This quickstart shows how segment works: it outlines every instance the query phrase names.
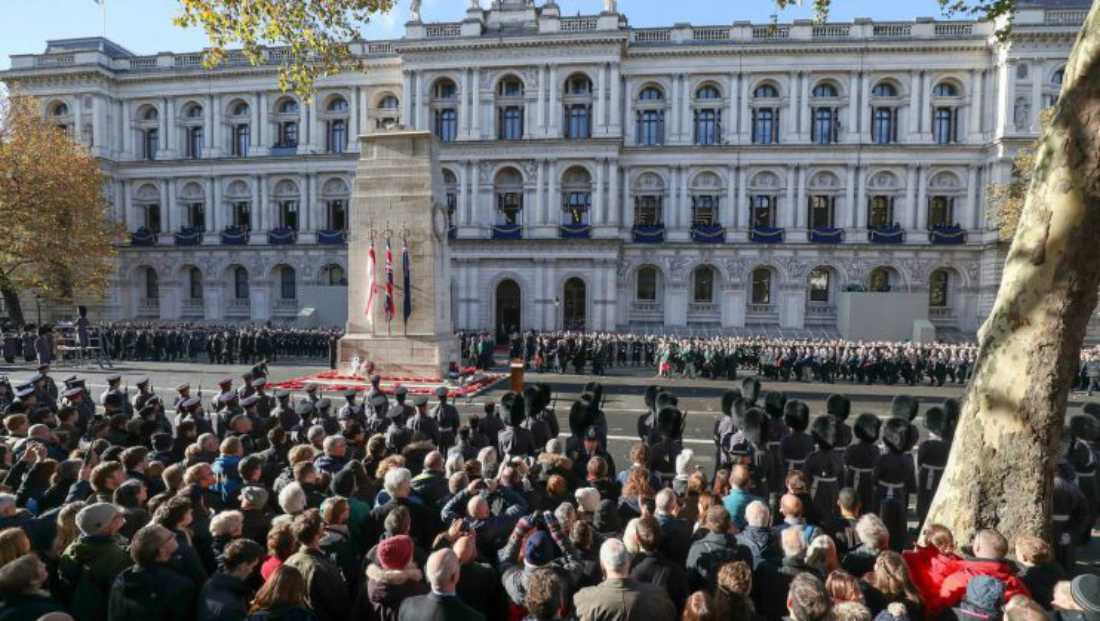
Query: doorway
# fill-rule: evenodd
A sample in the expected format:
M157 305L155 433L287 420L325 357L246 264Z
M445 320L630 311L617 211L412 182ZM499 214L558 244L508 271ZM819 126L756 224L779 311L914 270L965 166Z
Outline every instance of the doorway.
M586 317L586 286L583 280L577 277L572 277L565 282L563 290L563 329L573 331L585 331Z
M495 322L497 343L503 343L507 342L511 333L521 330L521 291L519 286L513 279L505 279L499 283L496 289L496 302L495 306L496 312Z

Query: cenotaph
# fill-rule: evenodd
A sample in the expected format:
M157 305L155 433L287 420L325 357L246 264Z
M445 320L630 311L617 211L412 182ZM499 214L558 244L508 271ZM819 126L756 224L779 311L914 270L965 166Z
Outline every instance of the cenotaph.
M376 372L387 378L411 378L440 381L446 378L449 362L459 362L459 345L452 329L447 220L442 201L442 178L432 133L425 131L393 130L360 136L360 157L357 165L349 223L348 262L348 318L344 337L340 340L338 352L340 366L345 368L355 359L373 363ZM393 254L393 319L387 322L385 314L386 282L385 260L387 238ZM404 272L401 256L402 244L407 244L410 262L411 313L406 323L403 316ZM375 252L374 295L368 317L367 311L369 287L368 254L372 244Z

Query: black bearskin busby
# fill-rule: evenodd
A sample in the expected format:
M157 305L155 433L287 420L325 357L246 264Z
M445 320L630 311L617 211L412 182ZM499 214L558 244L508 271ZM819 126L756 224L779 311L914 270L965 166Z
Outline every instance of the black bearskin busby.
M891 402L891 410L892 416L902 418L911 423L916 419L919 409L919 403L916 398L908 395L896 395Z
M788 401L785 393L772 391L765 394L764 401L764 411L772 420L778 420L783 417L786 405Z
M907 453L912 449L919 437L919 433L916 429L906 418L895 417L887 420L882 431L883 441L888 449L896 453Z
M876 415L868 413L862 413L855 419L854 428L854 433L861 441L874 444L879 441L882 423L881 419Z
M783 412L783 420L785 424L793 430L799 432L804 432L807 428L809 424L809 408L804 402L797 400L786 401Z
M760 408L752 407L745 410L740 433L734 435L741 435L755 446L761 446L765 435L767 423L767 419L764 413Z
M516 427L521 425L525 418L525 412L526 404L523 396L512 392L504 394L500 401L500 406L504 414L503 418L507 420L511 426Z
M733 413L733 409L738 402L742 401L742 397L740 391L736 390L727 390L722 394L721 401L721 412L726 416L731 416Z
M819 416L813 420L811 427L811 434L819 449L824 450L828 450L837 446L840 434L838 421L830 416Z
M1071 436L1076 440L1081 440L1086 442L1093 443L1100 439L1100 422L1091 416L1084 414L1078 414L1070 417L1068 425Z
M843 422L849 417L851 408L851 403L849 398L843 395L833 394L826 399L826 410L827 414L835 419L839 422Z
M568 422L571 434L579 437L590 424L589 409L588 404L581 400L577 400L571 405L569 415Z
M662 390L661 387L654 385L650 385L646 387L644 395L644 400L647 410L654 411L656 407L656 401L659 394Z
M761 389L761 385L758 379L751 377L742 379L741 390L742 397L748 405L753 406L759 398Z

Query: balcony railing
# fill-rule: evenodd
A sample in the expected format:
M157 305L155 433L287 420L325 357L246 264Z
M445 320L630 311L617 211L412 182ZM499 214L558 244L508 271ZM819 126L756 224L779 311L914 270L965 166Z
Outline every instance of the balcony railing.
M226 314L236 316L249 316L251 307L250 298L232 298L227 302L226 309Z
M697 243L724 243L726 238L726 233L725 229L718 225L697 225L692 227L691 232L691 239Z
M907 38L911 36L912 30L912 24L906 23L897 23L895 24L888 23L884 24L873 24L872 35L875 38L889 39L890 38Z
M65 66L74 64L75 60L74 54L62 54L58 55L40 56L35 58L35 65L44 67L61 66Z
M850 38L850 24L821 24L813 27L812 33L813 39L825 39Z
M943 38L968 37L973 34L973 24L967 23L941 23L935 25L934 32L936 37Z
M559 235L561 239L589 239L591 236L592 225L584 224L562 224L559 228Z
M139 315L146 317L152 316L157 317L160 315L159 310L160 307L158 298L143 298L139 300L138 309Z
M561 17L559 21L559 27L561 32L569 33L580 32L588 32L597 30L598 26L598 16L574 16L572 17Z
M1088 9L1081 10L1045 10L1044 23L1050 25L1065 25L1078 26L1083 23L1088 14Z
M181 309L181 313L184 317L195 318L200 318L204 316L204 303L203 299L186 299L182 301Z
M632 230L632 235L634 243L660 243L664 241L665 237L665 229L663 225L635 225Z
M434 39L453 38L461 36L461 23L435 23L426 26L426 36L430 39Z
M950 320L954 319L954 310L950 307L929 307L928 314L930 320Z
M720 308L719 304L706 302L689 302L688 307L688 311L689 315L713 315L720 314Z
M776 313L776 305L772 304L753 304L749 303L747 307L748 314L759 315L768 315Z
M752 26L752 38L765 40L776 39L788 39L790 36L790 26L786 25L772 24L774 25Z
M700 27L693 29L692 35L694 41L726 41L731 39L729 27Z
M523 229L522 225L514 224L516 225L501 224L503 225L493 225L491 228L491 238L495 240L519 240L523 238Z
M959 225L953 225L949 226L936 226L932 227L929 233L929 241L934 245L961 245L966 243L966 233Z
M654 28L650 29L637 29L632 32L633 38L633 42L638 43L659 43L671 41L671 29L667 28Z
M806 313L807 317L826 317L835 316L836 312L836 306L828 303L816 302L809 302L806 307Z
M140 227L130 235L130 245L133 246L144 247L155 246L158 242L158 235L156 232L145 227Z
M273 304L273 312L281 315L296 314L298 310L298 299L276 299Z

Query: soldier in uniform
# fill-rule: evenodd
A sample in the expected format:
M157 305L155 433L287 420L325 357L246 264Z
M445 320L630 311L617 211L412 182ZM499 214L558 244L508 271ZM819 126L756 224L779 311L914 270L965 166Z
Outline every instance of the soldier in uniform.
M755 489L762 490L771 489L771 479L781 474L772 471L768 457L763 448L767 434L768 420L764 411L757 407L748 407L744 411L737 431L728 438L725 450L730 457L731 466L744 465L749 467Z
M722 395L720 408L722 415L715 422L713 434L713 439L715 446L715 462L718 468L730 468L730 460L723 449L726 439L731 435L736 432L738 428L734 414L736 409L739 418L743 407L743 400L739 390L727 390Z
M1100 487L1098 487L1098 465L1090 447L1090 443L1095 443L1100 434L1100 425L1090 416L1083 414L1077 414L1069 418L1069 432L1072 443L1067 454L1067 461L1073 470L1075 483L1085 497L1089 511L1091 524L1100 513ZM1088 536L1083 543L1088 543Z
M373 395L368 402L369 410L365 432L368 436L380 433L384 433L389 424L388 412L389 410L389 401L385 395L379 392Z
M854 432L857 441L846 448L844 452L845 472L845 486L855 490L862 506L869 510L873 507L875 488L874 474L880 455L880 450L878 445L881 428L881 420L873 414L865 413L860 415L855 419Z
M255 390L253 383L254 377L251 372L247 372L242 375L243 384L237 389L239 398L243 399L253 394Z
M614 460L610 454L601 447L599 431L593 426L589 426L583 433L580 448L569 455L573 462L573 471L574 479L578 481L587 481L587 465L590 459L598 456L604 459L607 464L609 473L617 472Z
M235 394L232 388L233 379L229 377L226 377L218 382L219 391L212 400L216 407L221 402L224 395Z
M176 396L173 398L172 409L176 412L177 420L179 420L181 416L181 404L185 401L190 398L190 384L185 382L176 387Z
M919 403L917 399L909 395L903 394L894 396L891 402L891 412L893 417L903 418L908 422L913 423L917 417L919 412Z
M357 393L355 390L349 390L344 393L346 403L339 408L337 415L338 419L342 420L353 420L363 425L366 423L364 410L363 406L356 403Z
M853 436L851 427L845 422L850 415L851 407L850 399L844 395L832 394L826 399L826 414L835 419L837 423L837 435L835 447L842 450L851 444Z
M531 432L533 444L540 449L553 437L548 424L539 415L543 408L541 391L534 384L527 384L523 390L523 394L526 407L526 415L522 425Z
M435 393L438 403L432 411L431 416L435 420L439 430L439 448L442 453L447 454L450 448L455 444L457 431L461 424L460 416L456 407L448 402L448 390L444 385L436 388Z
M134 411L140 412L145 406L148 401L155 396L150 387L150 381L148 377L142 377L136 384L138 392L133 399L132 405Z
M809 409L804 402L797 400L791 400L786 402L783 409L783 420L789 431L788 435L782 439L780 447L784 469L779 478L785 479L787 473L792 470L804 470L806 460L813 451L815 447L813 439L806 431L809 425ZM809 512L811 507L803 507Z
M215 407L215 413L213 420L215 432L219 437L223 437L229 428L229 424L233 417L244 412L240 407L238 396L232 390L218 395Z
M385 439L387 450L393 453L400 453L412 440L412 434L409 429L405 427L405 417L403 407L395 407L385 412L390 423L385 432Z
M431 441L433 445L439 446L440 432L437 424L435 420L427 415L427 408L428 398L424 395L416 395L413 400L413 414L408 420L407 425L408 429L414 434L414 439L420 436Z
M52 377L49 376L50 366L47 362L37 367L38 381L41 382L41 392L40 401L47 401L55 405L59 397L59 389Z
M654 385L649 385L646 389L643 397L647 412L639 416L637 423L637 430L640 440L644 443L651 444L653 440L653 434L656 426L657 398L662 391L661 387Z
M67 389L67 393L64 399L64 404L74 407L77 411L78 417L76 425L81 434L85 433L89 425L96 415L96 408L83 379L78 379L74 376L65 380L65 385ZM68 393L73 390L77 390L77 393Z
M317 404L321 397L319 393L318 386L315 384L307 384L305 388L306 396L302 397L299 401L307 401L316 408Z
M769 472L775 474L768 479L769 488L765 490L760 490L762 494L766 493L771 505L778 506L779 499L786 491L784 478L787 468L783 456L783 443L789 434L789 430L784 422L784 415L786 410L787 398L783 392L773 391L765 394L763 408L766 417L763 440L759 447L766 457L758 456L757 459L766 459L769 465ZM759 391L758 381L751 389Z
M830 523L835 513L838 494L844 477L844 463L842 451L840 424L833 416L817 416L811 427L811 433L817 449L806 458L805 470L811 481L811 495L814 511L820 523Z
M919 523L923 523L943 474L948 458L955 421L949 420L943 408L934 405L925 412L925 426L929 434L929 438L919 443L916 456L917 474L917 514Z
M177 410L179 414L179 421L182 422L187 419L193 420L195 426L196 436L205 433L213 433L213 427L202 408L201 399L196 396L192 396L180 402Z
M525 416L526 404L522 395L510 391L501 398L500 407L503 412L506 423L504 429L499 432L497 438L497 448L502 462L512 457L534 457L538 451L532 433L527 429L523 427Z
M120 389L121 375L111 375L106 378L108 386L100 396L100 404L106 407L106 401L108 396L112 394L118 394L122 402L122 412L128 415L132 414L131 406L125 394L125 391Z
M477 428L473 431L477 431L486 438L486 445L497 446L497 440L501 431L503 431L505 424L501 418L495 404L488 400L483 406L484 416L476 426L472 424L476 418L471 420L471 426ZM476 434L471 433L471 439Z
M270 418L272 410L274 409L274 400L271 395L266 392L266 387L267 381L266 377L261 376L253 381L254 394L259 398L257 404L256 411L258 416L261 420L266 421Z
M898 551L908 548L907 511L910 495L915 491L916 483L913 461L910 451L918 439L919 435L915 427L905 418L895 416L886 421L882 434L887 451L880 458L875 471L876 490L875 511L883 521L889 530L891 548Z

